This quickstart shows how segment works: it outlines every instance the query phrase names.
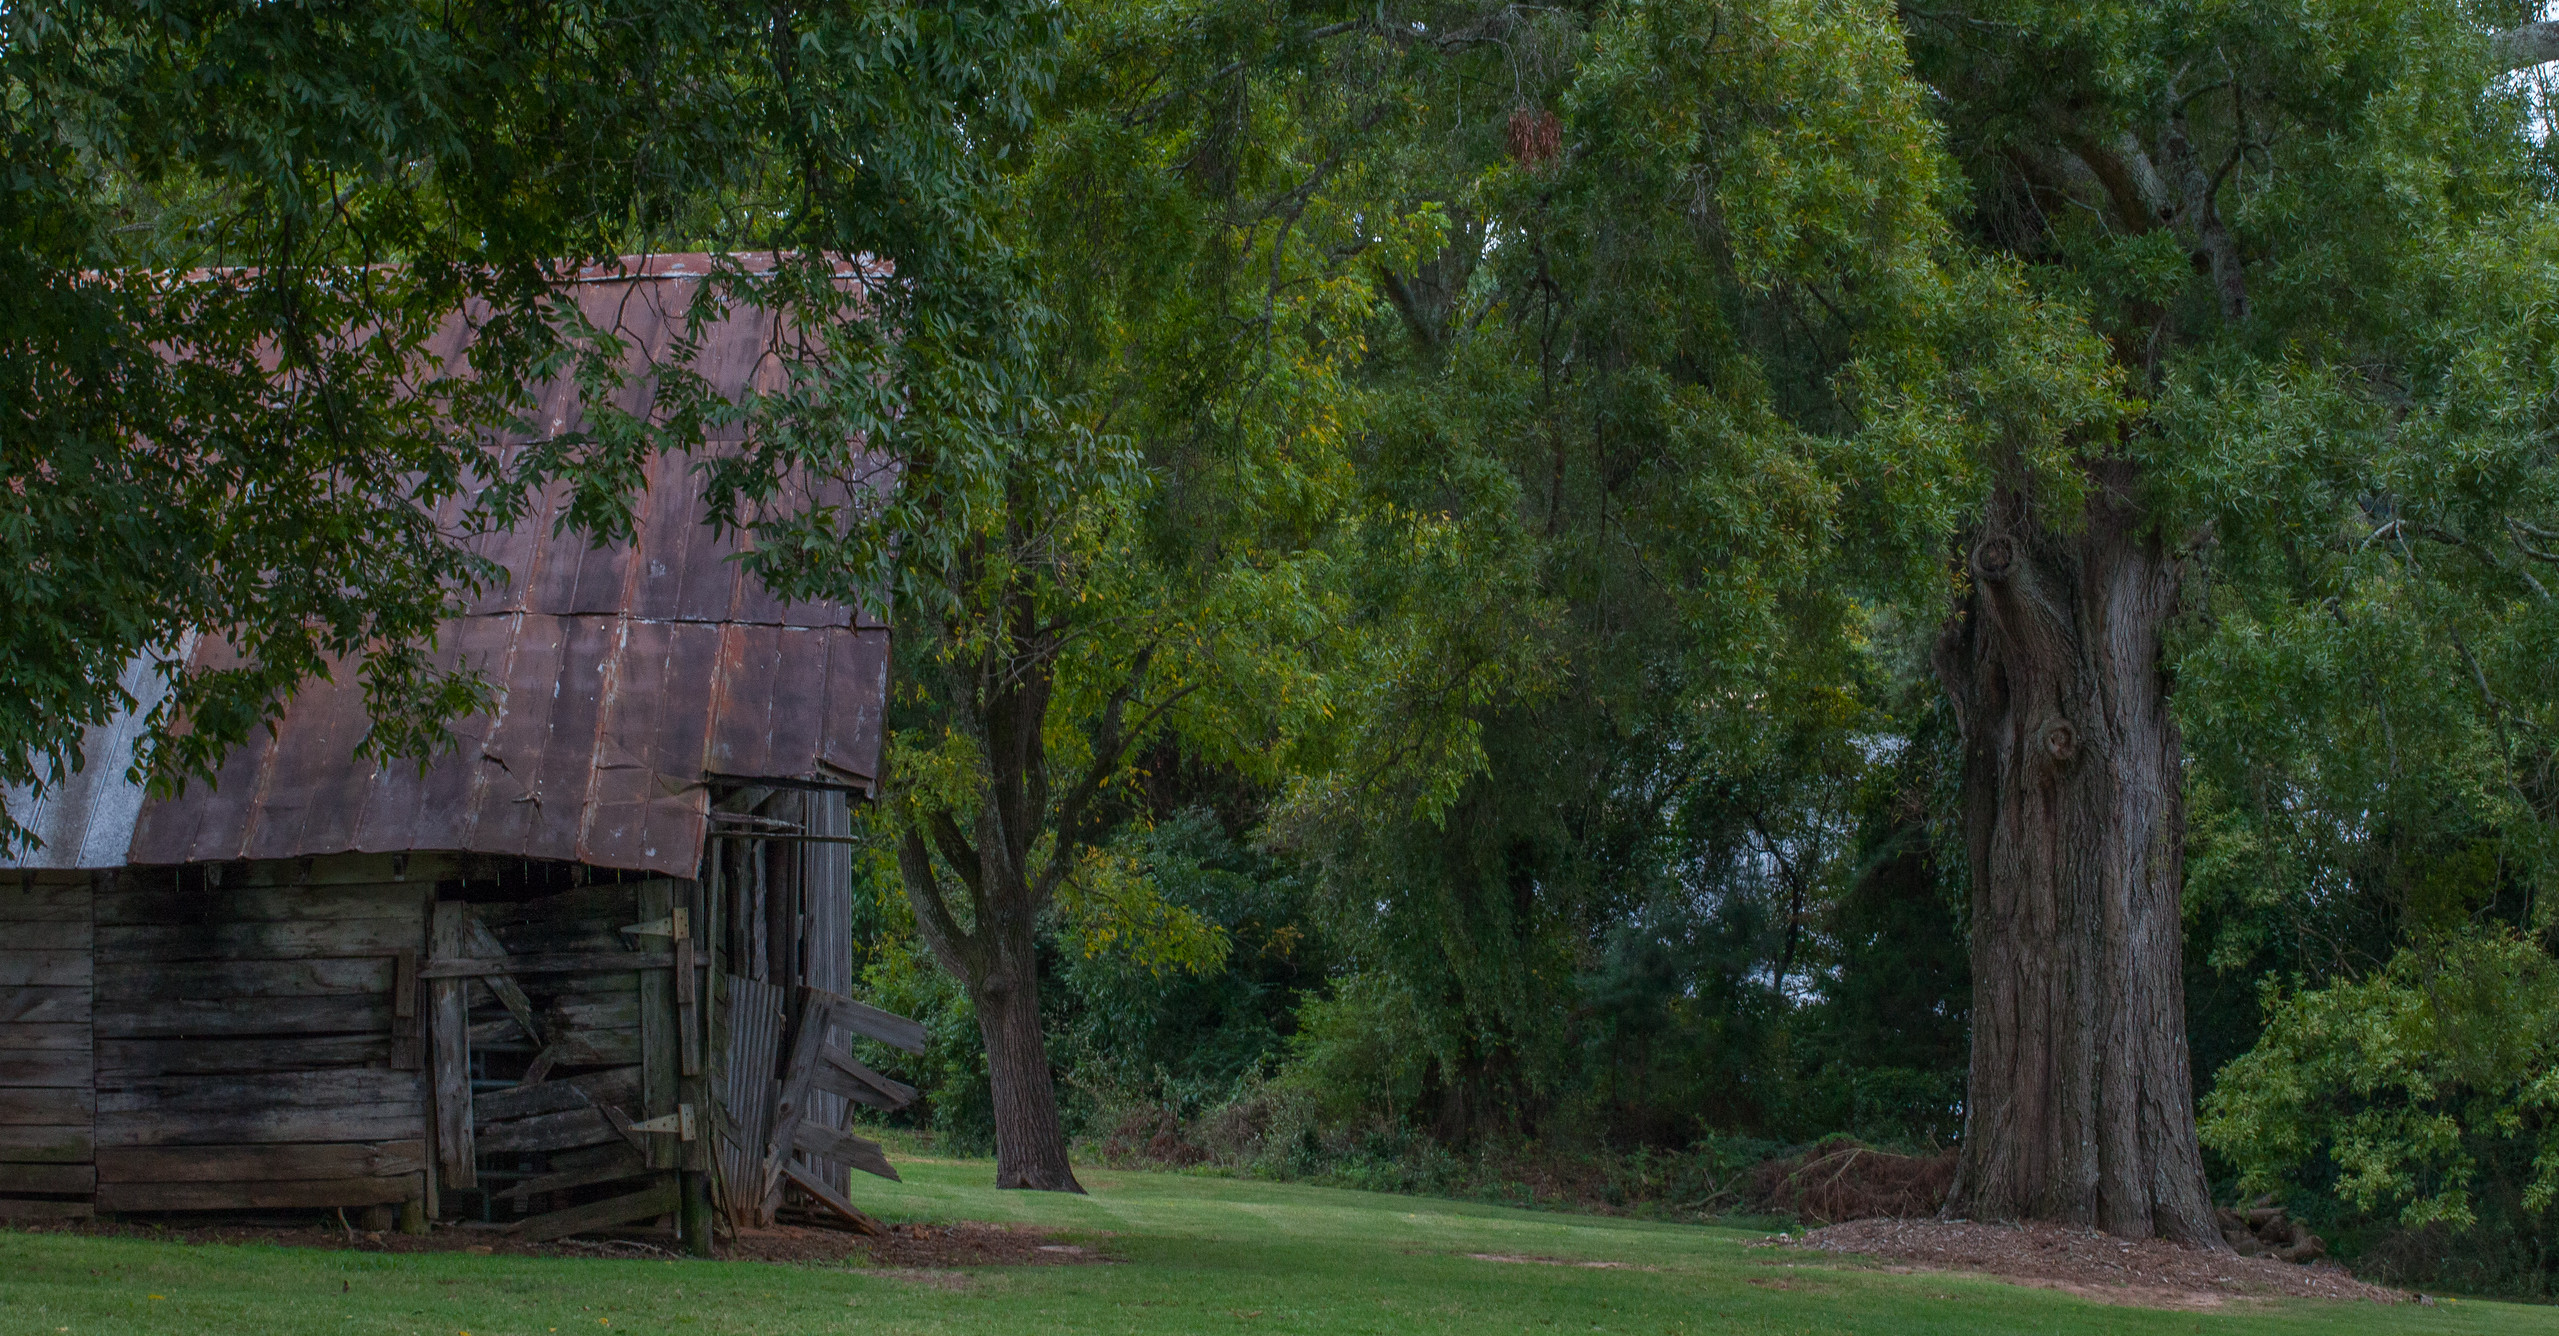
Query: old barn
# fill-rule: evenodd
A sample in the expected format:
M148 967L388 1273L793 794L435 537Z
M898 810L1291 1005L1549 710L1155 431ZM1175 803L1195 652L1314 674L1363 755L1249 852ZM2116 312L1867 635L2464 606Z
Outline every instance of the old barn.
M273 731L230 755L216 784L151 798L125 780L134 720L93 731L85 769L39 805L11 802L45 847L0 868L0 1219L70 1218L100 1213L346 1208L377 1228L443 1218L507 1225L530 1237L678 1221L690 1244L707 1249L715 1215L736 1226L768 1222L788 1203L862 1220L845 1198L851 1168L894 1176L875 1145L843 1130L850 1106L897 1107L914 1093L854 1059L855 1037L919 1048L921 1027L850 1001L848 804L875 788L887 670L887 628L850 607L773 601L700 521L701 496L685 460L655 460L634 542L595 550L539 512L485 549L511 576L443 627L439 649L478 666L501 691L496 709L457 726L462 745L424 770L351 759L368 722L354 682L312 681L291 699ZM587 318L627 339L640 395L700 286L701 257L661 257L578 285ZM756 321L735 316L716 326L695 369L732 395L774 373ZM552 390L540 421L574 420L569 392ZM148 702L158 677L139 667L128 684Z

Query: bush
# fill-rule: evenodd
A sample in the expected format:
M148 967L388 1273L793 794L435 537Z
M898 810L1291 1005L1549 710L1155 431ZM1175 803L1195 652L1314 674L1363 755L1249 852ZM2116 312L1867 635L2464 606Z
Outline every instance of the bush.
M2205 1104L2203 1139L2239 1169L2241 1193L2274 1192L2320 1223L2343 1252L2405 1283L2445 1283L2546 1296L2553 1293L2559 1186L2559 963L2536 944L2510 932L2470 931L2401 951L2379 975L2287 996L2269 988L2266 1029L2256 1047L2224 1068Z

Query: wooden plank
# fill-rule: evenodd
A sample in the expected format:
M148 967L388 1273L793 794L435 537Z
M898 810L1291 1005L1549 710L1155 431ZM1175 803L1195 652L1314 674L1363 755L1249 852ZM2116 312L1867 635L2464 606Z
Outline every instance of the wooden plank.
M432 961L421 969L424 978L472 978L569 973L610 973L671 970L674 957L669 952L623 952L539 953L495 958L466 956Z
M327 1180L373 1177L414 1176L425 1167L425 1144L421 1138L386 1142L277 1145L106 1148L97 1155L97 1170L100 1183L150 1183Z
M681 1076L691 1077L700 1075L702 1066L700 1024L698 1001L699 986L693 941L686 939L677 942L675 948L674 984L676 1008L676 1039Z
M98 1185L95 1165L78 1163L0 1163L0 1194L87 1194Z
M513 1199L520 1202L539 1194L624 1181L657 1172L646 1168L638 1154L634 1152L617 1160L547 1174L523 1181L495 1195L500 1199Z
M0 953L0 989L33 988L85 987L93 981L93 954L86 950L59 950L55 951L13 951Z
M92 1017L91 988L75 987L0 987L0 1023L19 1024L89 1024Z
M388 1065L395 1041L384 1035L267 1037L239 1039L105 1039L98 1042L96 1061L99 1081L104 1084L166 1076L315 1071Z
M95 1024L97 1038L208 1037L290 1034L388 1034L391 1025L390 1002L386 993L367 996L230 999L199 998L98 1003Z
M919 1093L914 1088L877 1073L830 1045L822 1052L814 1083L819 1088L865 1106L886 1111L896 1111L913 1102Z
M206 889L139 886L118 887L97 897L96 921L102 929L199 926L220 923L328 922L371 919L401 920L412 925L412 936L422 941L432 883L331 885L236 885L227 881L222 886Z
M735 1227L757 1227L771 1222L765 1204L771 1196L772 1182L765 1161L782 1029L781 990L772 985L724 973L719 976L722 1043L717 1051L713 1155L717 1168L713 1181L720 1209Z
M362 1177L333 1180L249 1180L232 1182L100 1183L96 1195L97 1209L105 1211L233 1210L287 1208L319 1208L393 1204L415 1199L421 1191L422 1176L414 1174L403 1177Z
M51 1050L88 1050L91 1045L91 1027L84 1023L0 1023L0 1051Z
M46 922L90 922L92 914L93 891L86 873L68 874L65 880L24 884L17 875L0 872L0 923L23 924Z
M475 1094L475 1115L481 1124L609 1103L637 1107L641 1071L635 1064L608 1071L502 1090L482 1091Z
M608 1028L592 1028L568 1033L552 1046L555 1063L570 1066L615 1066L639 1063L642 1058L641 1038L637 1026Z
M30 1050L26 1051L0 1051L0 1087L88 1088L94 1084L92 1056L86 1051Z
M233 961L100 966L95 987L100 1001L134 1002L183 999L289 998L336 996L371 997L387 993L396 982L396 955L390 957Z
M638 1028L644 1007L637 988L629 991L565 994L554 997L542 1012L545 1032L557 1037L565 1037L583 1029Z
M86 1088L0 1088L0 1126L57 1126L90 1124L95 1117L97 1101L94 1090Z
M91 925L84 920L42 920L21 922L7 922L0 930L0 955L31 951L88 951L92 945Z
M609 883L570 888L516 903L484 905L482 918L510 955L624 950L631 944L614 930L632 921L637 899L634 885Z
M91 1202L81 1201L8 1199L0 1197L0 1220L30 1222L92 1218L96 1212Z
M795 1133L794 1144L798 1149L822 1159L838 1161L872 1174L895 1181L902 1181L878 1143L848 1131L826 1129L812 1121L804 1120Z
M593 1230L604 1229L673 1213L679 1204L680 1194L672 1175L662 1175L660 1181L638 1192L528 1218L512 1227L512 1233L529 1241L550 1241Z
M765 1170L768 1177L786 1172L797 1128L807 1112L819 1056L831 1027L830 1013L833 996L824 991L804 986L798 990L801 1009L791 1053L782 1069L781 1082L773 1107L772 1122L765 1149Z
M677 1111L677 1084L681 1073L673 970L643 972L636 997L639 1015L639 1043L642 1072L641 1101L644 1118L657 1118ZM660 879L643 883L638 889L638 913L646 922L673 917L672 882ZM681 1151L677 1138L651 1137L647 1143L648 1166L657 1169L680 1169Z
M393 1048L390 1064L395 1070L419 1071L423 1065L419 1010L421 987L418 976L419 952L413 949L404 949L395 956L393 982L391 987Z
M837 996L834 1022L842 1028L911 1053L920 1054L926 1052L929 1036L923 1025L909 1018L886 1012L851 999Z
M422 897L438 882L463 876L461 856L435 852L396 852L392 853L346 853L291 859L272 859L226 864L221 867L221 885L209 889L219 891L250 887L279 886L298 888L369 884L387 889L403 887ZM133 869L138 874L160 873L157 879L164 888L174 884L166 869Z
M171 925L99 927L96 951L100 964L146 964L175 961L315 957L374 956L389 960L402 948L416 945L420 929L415 917L386 918L378 917L332 921L224 922Z
M103 1146L405 1140L423 1136L426 1084L420 1075L380 1069L344 1069L332 1071L177 1077L131 1081L101 1089L97 1097L99 1143Z
M885 1237L889 1231L879 1222L851 1205L839 1192L822 1183L799 1166L786 1162L781 1169L791 1183L852 1225L856 1231L874 1237Z
M66 1163L91 1161L94 1157L94 1129L84 1122L76 1125L0 1126L0 1161Z
M469 1027L466 986L460 978L433 979L428 985L436 1149L443 1186L454 1188L477 1187L469 1065ZM438 959L459 955L467 946L468 905L441 901L434 906L430 933L429 967Z
M601 1144L620 1139L620 1134L600 1108L588 1107L503 1122L490 1123L475 1129L475 1144L481 1154L492 1155L543 1152Z

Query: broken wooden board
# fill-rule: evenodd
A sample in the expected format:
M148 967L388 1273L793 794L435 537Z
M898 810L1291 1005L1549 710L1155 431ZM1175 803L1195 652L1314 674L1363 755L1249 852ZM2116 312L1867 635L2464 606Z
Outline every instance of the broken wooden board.
M886 1012L839 995L833 995L835 1023L840 1027L911 1053L923 1054L926 1050L930 1036L923 1025L909 1018Z
M661 1174L659 1181L640 1191L531 1217L512 1226L510 1232L528 1241L551 1241L587 1231L610 1228L674 1213L680 1204L680 1192L673 1174Z
M92 989L85 986L61 987L0 987L0 1023L25 1024L89 1024L92 1016Z
M626 1181L656 1172L648 1169L638 1154L623 1148L627 1153L617 1160L556 1171L523 1181L496 1194L496 1199L522 1202L540 1194Z
M844 1052L837 1046L831 1045L821 1052L821 1067L816 1078L821 1088L874 1108L890 1111L901 1109L912 1103L921 1094L915 1088L876 1072Z
M603 1103L636 1105L641 1074L637 1065L502 1090L481 1091L475 1097L475 1118L482 1124L580 1108Z
M467 956L433 961L422 969L425 978L471 978L578 973L612 973L671 970L673 958L669 952L593 952L583 953L528 954L498 958Z
M797 1164L785 1163L783 1173L790 1183L840 1217L859 1233L874 1237L885 1237L888 1231L880 1222L854 1207L841 1194L822 1183Z
M479 1154L492 1155L544 1152L593 1145L619 1139L620 1133L603 1108L581 1108L520 1119L486 1124L476 1130L475 1139Z
M820 1159L840 1161L854 1168L894 1181L902 1181L893 1166L885 1159L883 1148L876 1142L845 1130L829 1130L809 1121L803 1121L795 1133L794 1142L796 1148Z

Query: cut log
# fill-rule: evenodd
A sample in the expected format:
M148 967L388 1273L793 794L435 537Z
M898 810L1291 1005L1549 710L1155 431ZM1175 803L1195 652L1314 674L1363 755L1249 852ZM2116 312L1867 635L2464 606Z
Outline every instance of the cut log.
M531 1217L511 1227L514 1234L528 1241L550 1241L593 1230L610 1228L673 1213L680 1203L680 1193L673 1175L660 1175L660 1181L641 1191Z
M795 1186L845 1221L857 1232L874 1237L885 1237L889 1232L880 1222L854 1207L838 1192L819 1181L796 1164L786 1163L783 1167L784 1176Z
M839 1161L852 1167L894 1181L902 1181L893 1166L887 1161L879 1144L849 1131L826 1129L812 1122L803 1120L795 1134L794 1144L799 1149L821 1159Z
M398 1203L417 1198L422 1186L422 1176L413 1174L403 1177L366 1177L332 1180L257 1180L230 1182L100 1183L96 1196L97 1209L108 1211L219 1210L343 1207Z
M425 1146L422 1138L390 1142L281 1145L194 1146L179 1148L109 1148L98 1153L97 1168L100 1182L195 1182L333 1180L372 1177L416 1176L425 1166Z

